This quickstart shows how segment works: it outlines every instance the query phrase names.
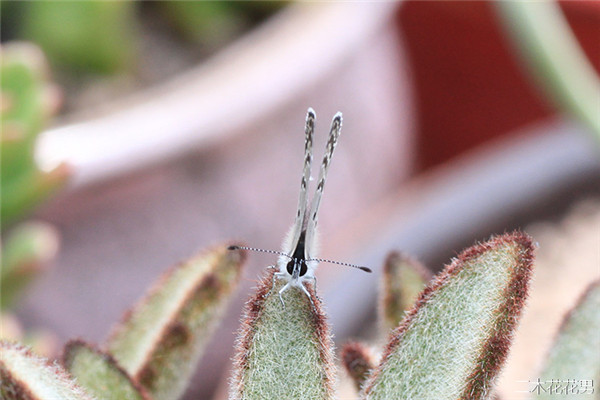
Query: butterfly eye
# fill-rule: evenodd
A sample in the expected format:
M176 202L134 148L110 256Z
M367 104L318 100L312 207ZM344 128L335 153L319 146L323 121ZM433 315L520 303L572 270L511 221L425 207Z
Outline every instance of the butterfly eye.
M295 262L294 260L290 260L287 264L287 265L286 269L289 275L292 275L293 273L294 266Z
M307 274L308 268L307 264L303 259L300 264L300 272L299 276L302 277Z

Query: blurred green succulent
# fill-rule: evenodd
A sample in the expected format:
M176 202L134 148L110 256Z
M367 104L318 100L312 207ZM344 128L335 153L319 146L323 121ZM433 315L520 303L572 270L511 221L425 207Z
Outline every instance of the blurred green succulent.
M164 14L173 27L187 40L200 44L208 48L213 48L226 42L257 21L264 18L287 4L287 1L158 1L158 6L163 10Z
M48 261L55 255L58 245L58 233L46 223L38 222L19 223L52 193L65 184L69 175L69 170L66 165L60 165L48 172L40 170L36 163L34 155L37 137L58 105L58 91L49 81L45 59L41 51L33 45L24 43L14 43L2 46L1 50L0 77L0 126L1 130L0 171L0 224L2 236L2 253L0 269L0 310L4 311L12 305L24 287L46 266Z
M35 146L37 137L58 105L58 91L47 79L48 72L44 56L38 48L30 44L15 43L2 46L2 58L0 66L1 81L0 86L1 112L0 116L1 132L1 151L0 190L2 195L0 214L2 231L29 213L67 180L69 171L66 165L60 165L50 171L41 171L35 160Z
M89 74L112 75L131 72L138 63L137 58L143 47L142 28L146 25L153 29L163 26L165 21L179 37L204 49L214 50L285 5L285 1L163 1L146 2L89 0L81 1L56 0L23 2L8 0L1 2L3 33L11 37L31 41L41 47L53 65L75 77L82 73ZM165 36L172 36L170 31Z
M39 45L48 56L52 64L76 72L87 72L101 74L113 74L130 70L135 61L136 41L136 2L128 1L106 1L88 0L86 1L32 1L22 5L22 17L20 31L22 37Z

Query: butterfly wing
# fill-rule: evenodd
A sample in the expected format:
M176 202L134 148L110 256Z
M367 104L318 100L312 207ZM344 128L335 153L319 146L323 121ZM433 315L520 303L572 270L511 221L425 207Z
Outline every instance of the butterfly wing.
M338 139L341 132L342 122L342 114L339 112L334 116L332 121L328 139L320 169L317 185L311 205L310 214L309 212L306 230L306 237L305 258L310 259L315 257L316 235L316 231L318 220L318 212L323 192L325 182L327 174Z
M282 247L284 253L292 255L297 246L303 229L305 224L308 198L307 191L308 183L310 179L312 158L313 138L314 129L315 125L316 115L313 109L309 108L307 112L305 126L305 141L304 164L299 197L297 211L294 223Z

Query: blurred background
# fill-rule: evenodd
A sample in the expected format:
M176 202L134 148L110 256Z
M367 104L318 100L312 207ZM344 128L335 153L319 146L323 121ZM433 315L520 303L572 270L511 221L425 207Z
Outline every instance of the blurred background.
M317 276L338 346L350 337L370 337L376 314L376 300L382 262L390 250L406 251L436 272L465 246L517 227L529 232L540 245L531 300L499 387L505 398L517 398L518 380L536 379L535 369L563 316L587 284L600 276L600 56L600 3L583 1L527 3L458 2L195 2L161 1L117 2L1 1L2 77L2 204L1 337L21 337L52 358L67 339L78 337L101 344L116 321L168 267L214 244L235 240L257 247L276 250L294 218L303 156L304 120L307 107L316 109L315 162L320 159L333 113L344 112L343 131L328 178L320 216L322 257L370 266L375 273L369 276L333 265L321 265ZM187 398L223 398L241 308L265 267L275 261L269 256L252 253L241 286L188 391Z

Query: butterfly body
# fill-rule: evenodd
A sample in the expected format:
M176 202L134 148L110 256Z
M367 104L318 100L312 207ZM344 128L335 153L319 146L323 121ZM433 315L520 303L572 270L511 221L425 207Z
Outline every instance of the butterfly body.
M287 284L283 286L279 292L281 302L284 306L282 295L289 287L298 287L312 300L310 295L303 283L311 279L316 284L316 278L314 274L318 262L310 258L307 254L306 250L312 248L306 244L306 231L302 231L296 244L294 249L289 252L283 252L279 257L277 265L278 272L274 273L276 278L286 280ZM283 245L284 250L290 246ZM294 228L292 226L291 232Z

